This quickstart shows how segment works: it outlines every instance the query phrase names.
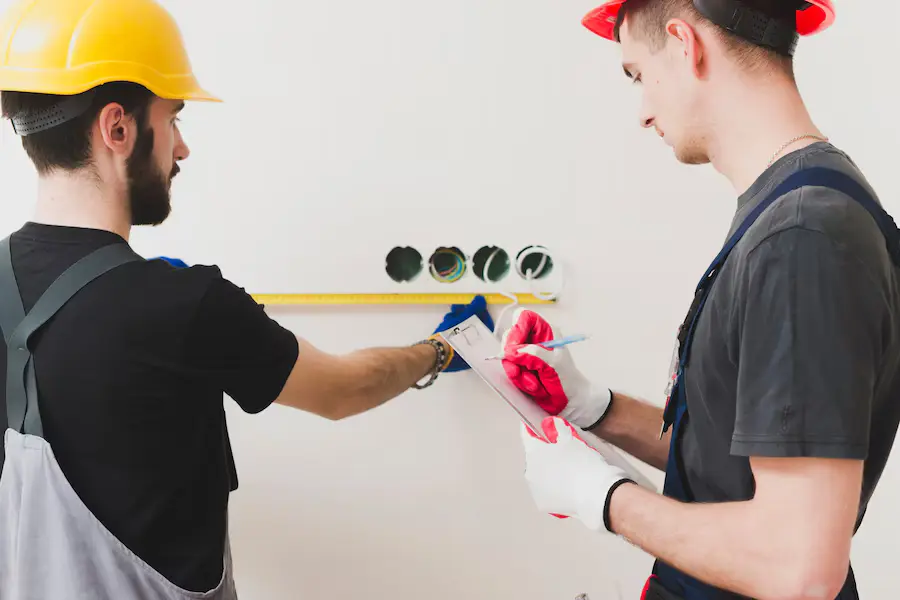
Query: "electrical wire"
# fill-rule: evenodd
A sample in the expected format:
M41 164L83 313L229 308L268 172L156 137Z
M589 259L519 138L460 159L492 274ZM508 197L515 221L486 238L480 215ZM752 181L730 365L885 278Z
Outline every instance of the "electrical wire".
M528 282L530 293L538 299L552 301L556 300L564 286L564 279L562 265L557 261L553 260L551 252L545 246L530 246L518 254L516 262L516 270L519 275ZM466 258L460 251L454 248L438 248L429 262L429 270L436 281L443 283L452 283L462 278L466 270ZM553 292L541 292L536 289L537 281L551 263L558 270L560 283L558 289ZM502 339L502 321L509 311L520 305L518 295L508 291L498 290L498 293L510 299L511 303L502 309L495 321L495 329L494 334L498 339ZM482 279L488 283L497 283L502 277L492 280L489 274L491 264L503 251L500 247L496 247L486 261L484 266ZM541 254L541 259L536 268L525 269L524 265L525 259L535 254ZM436 263L441 262L442 257L451 257L452 261L438 270Z
M496 247L486 261L483 270L483 280L487 282L495 282L500 280L503 276L498 277L496 281L492 281L489 275L492 262L500 253L504 252L502 248Z
M532 246L522 251L517 258L516 270L528 283L531 294L540 299L544 300L553 301L557 299L564 285L562 269L558 266L560 282L558 291L548 293L540 292L535 288L537 279L547 266L549 262L553 262L551 252L544 246ZM503 308L495 321L495 336L502 341L503 329L501 325L502 321L508 312L519 305L519 299L514 293L499 291L504 296L509 298L513 303ZM530 269L524 270L524 259L534 254L541 254L542 258L536 270ZM489 258L485 266L485 280L488 280L487 272L491 262L499 252L499 247Z
M435 280L442 283L452 283L462 278L466 270L466 261L464 255L458 250L451 248L439 248L434 254L431 259L429 267L431 273ZM451 257L452 261L450 265L439 269L435 266L441 256Z
M517 272L526 279L529 283L532 295L542 300L546 300L551 301L556 300L564 285L564 279L561 266L555 262L559 273L560 284L557 292L545 293L537 291L534 283L543 271L551 257L550 253L544 246L533 246L522 251L517 258ZM524 261L527 257L538 253L542 254L543 258L538 266L537 272L531 269L524 270Z

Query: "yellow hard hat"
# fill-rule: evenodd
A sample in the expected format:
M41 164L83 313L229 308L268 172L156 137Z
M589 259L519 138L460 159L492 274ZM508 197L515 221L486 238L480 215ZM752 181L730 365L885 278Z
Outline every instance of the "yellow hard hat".
M0 91L30 92L57 95L77 95L109 82L128 82L140 84L161 98L221 102L201 87L194 75L178 26L170 14L154 0L18 0L0 19Z

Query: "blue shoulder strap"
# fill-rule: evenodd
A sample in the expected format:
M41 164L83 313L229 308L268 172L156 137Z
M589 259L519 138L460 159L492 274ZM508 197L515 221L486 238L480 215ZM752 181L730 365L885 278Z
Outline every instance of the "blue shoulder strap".
M900 233L893 219L883 209L864 186L850 176L842 172L822 167L812 167L794 173L773 190L761 203L754 208L727 242L709 268L698 286L698 290L714 271L718 270L733 248L762 213L779 198L799 188L812 186L830 188L845 194L857 202L870 213L882 232L890 255L895 266L900 266Z

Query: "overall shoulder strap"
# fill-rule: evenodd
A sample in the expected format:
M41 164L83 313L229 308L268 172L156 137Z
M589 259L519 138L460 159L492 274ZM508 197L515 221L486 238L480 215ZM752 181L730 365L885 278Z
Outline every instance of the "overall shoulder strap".
M737 243L765 210L781 197L799 188L809 186L827 187L843 193L857 202L868 211L878 225L885 239L888 251L895 265L900 267L900 233L894 221L884 210L862 184L843 172L821 167L812 167L795 172L786 179L752 210L728 240L710 266L697 286L698 290L716 273Z
M64 272L42 295L31 310L16 322L2 313L8 308L0 303L0 316L7 345L7 377L6 394L8 427L24 433L41 436L43 432L38 404L37 389L31 350L28 345L30 337L42 326L70 299L93 280L118 266L130 262L144 260L125 243L116 243L99 249L81 259ZM17 295L20 307L21 301L10 264L3 263L2 247L0 243L0 285L8 286L0 296ZM13 309L10 309L9 316L13 315Z
M826 187L844 193L865 208L877 223L884 237L890 255L895 265L900 266L900 233L894 221L860 182L840 171L822 167L812 167L795 172L786 179L752 210L727 242L709 268L700 285L715 271L719 268L732 249L763 212L777 200L787 194L799 188L809 186Z
M18 286L12 266L10 244L10 238L6 237L0 243L0 325L2 329L5 341L8 342L11 335L15 328L24 318L25 314Z
M802 186L816 186L830 188L843 193L854 200L867 210L880 229L885 240L886 247L894 265L900 268L900 233L894 220L859 181L842 172L821 167L815 167L798 172L797 175L803 175L800 179Z

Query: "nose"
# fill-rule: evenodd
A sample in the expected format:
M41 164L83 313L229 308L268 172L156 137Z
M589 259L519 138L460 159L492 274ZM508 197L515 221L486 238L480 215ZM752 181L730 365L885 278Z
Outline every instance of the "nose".
M655 118L653 115L653 110L652 103L650 102L646 92L641 94L641 99L639 113L639 119L642 128L652 128L655 124Z
M175 148L174 147L175 160L178 161L186 160L190 154L190 150L183 138L183 137L180 131L176 130L177 134Z

